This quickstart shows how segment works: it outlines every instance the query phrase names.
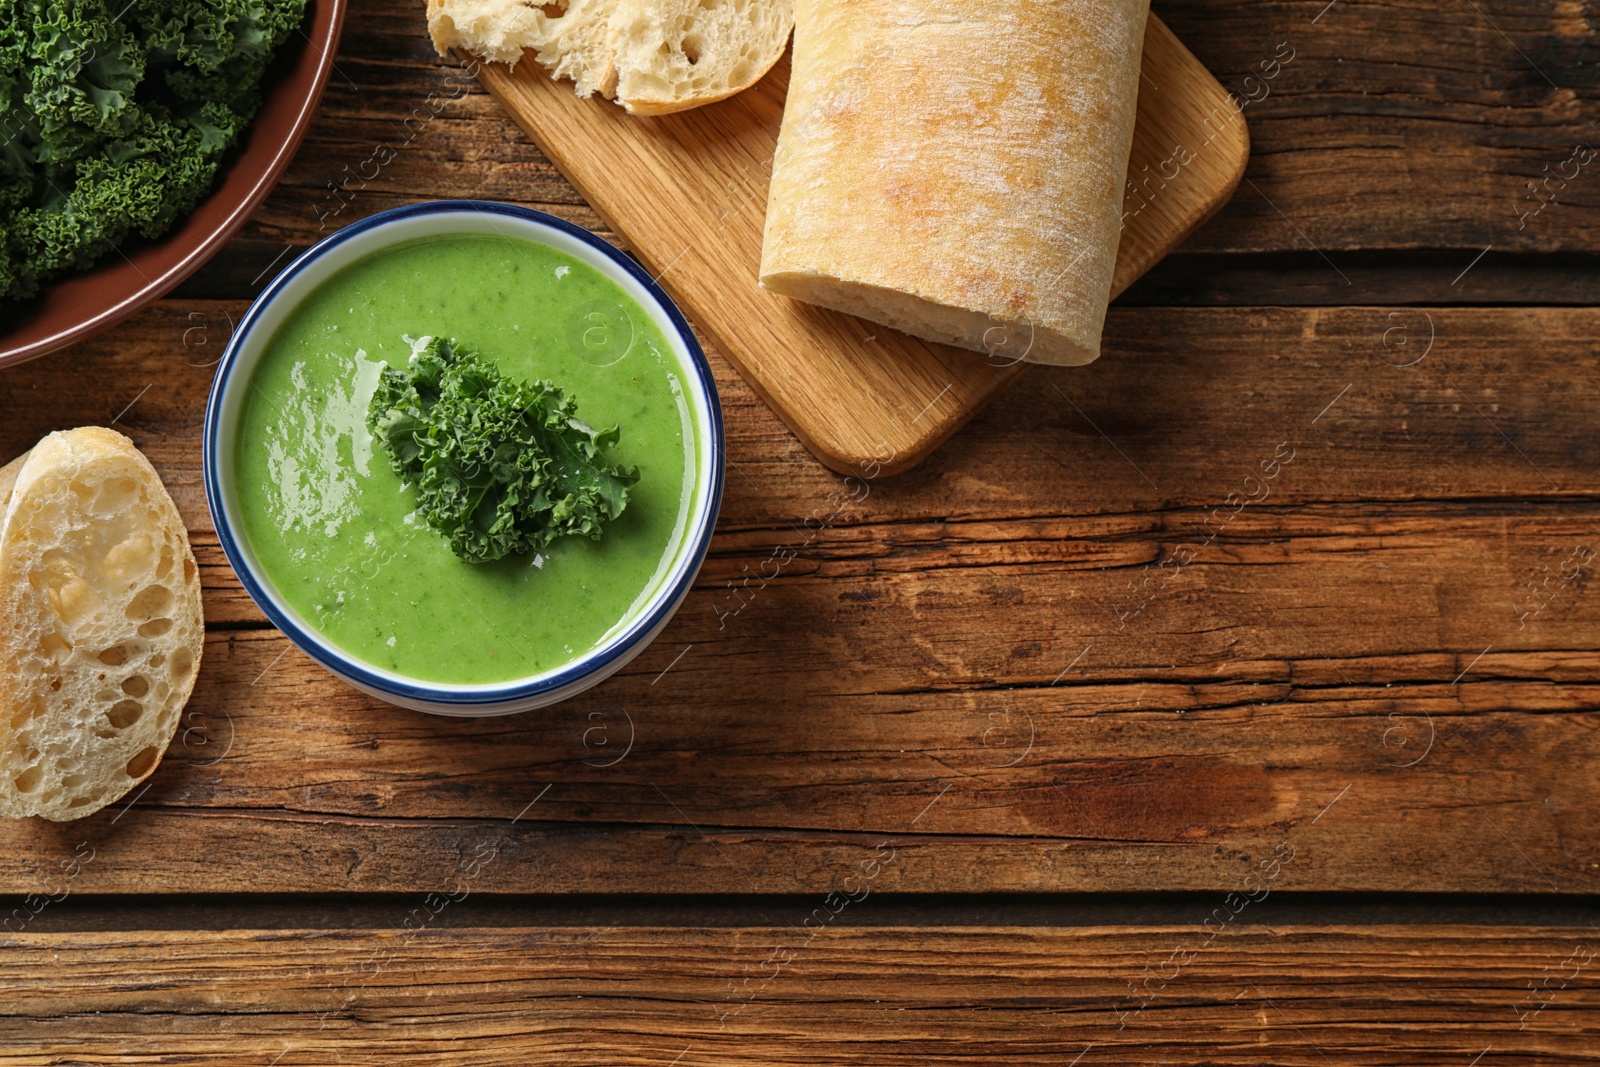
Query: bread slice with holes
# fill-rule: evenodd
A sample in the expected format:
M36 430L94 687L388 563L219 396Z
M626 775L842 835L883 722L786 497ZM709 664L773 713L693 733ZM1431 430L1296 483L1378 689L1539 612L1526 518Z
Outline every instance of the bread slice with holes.
M199 576L182 520L154 469L128 438L107 428L88 427L47 435L20 462L0 469L0 493L12 478L0 528L0 817L42 816L55 822L82 818L119 799L153 772L174 735L197 674L204 642Z
M597 92L639 115L665 114L718 101L757 83L782 55L794 23L794 0L553 0L540 4L518 0L428 0L429 32L441 56L456 48L512 67L529 48L555 78L571 78L580 98Z

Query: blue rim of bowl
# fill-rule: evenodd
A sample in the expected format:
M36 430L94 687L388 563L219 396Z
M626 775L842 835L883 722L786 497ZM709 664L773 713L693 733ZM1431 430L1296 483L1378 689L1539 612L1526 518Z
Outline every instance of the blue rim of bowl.
M562 232L597 250L638 282L665 313L685 347L708 402L711 439L706 445L711 489L692 551L686 558L703 561L712 538L723 495L725 475L725 443L719 396L706 358L681 311L654 279L633 259L589 231L545 212L491 201L449 200L396 207L352 223L307 249L269 283L240 320L224 352L207 401L203 432L203 479L208 506L225 556L252 600L294 644L335 674L381 693L425 703L459 707L489 706L518 702L557 691L605 669L632 650L635 644L673 612L698 575L699 563L685 568L677 580L654 597L654 606L639 615L623 634L613 638L601 653L580 658L555 673L534 682L512 682L498 688L446 689L375 673L353 654L333 655L298 620L280 611L246 564L224 512L216 472L219 456L218 411L238 354L267 305L305 268L331 249L360 234L393 221L427 215L475 211L486 214L507 216Z

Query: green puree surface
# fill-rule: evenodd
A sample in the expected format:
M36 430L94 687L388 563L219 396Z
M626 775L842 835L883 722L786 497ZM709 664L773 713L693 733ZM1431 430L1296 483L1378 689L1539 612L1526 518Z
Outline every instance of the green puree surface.
M682 548L695 490L694 429L674 358L663 336L632 298L594 269L552 248L519 239L462 236L402 245L351 264L317 288L279 328L253 375L235 446L239 501L251 550L279 596L328 640L372 665L422 681L462 684L502 682L559 668L603 641L659 585ZM621 517L606 525L601 541L563 537L544 552L487 563L463 563L414 510L416 503L364 426L382 363L405 366L411 347L402 337L450 336L481 351L513 379L547 378L577 399L579 416L594 426L621 425L613 462L638 465L640 478Z

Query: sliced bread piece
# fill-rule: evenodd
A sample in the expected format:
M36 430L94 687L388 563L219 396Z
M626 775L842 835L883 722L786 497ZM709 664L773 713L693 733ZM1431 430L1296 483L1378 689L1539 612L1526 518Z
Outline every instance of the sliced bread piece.
M0 518L3 518L4 511L8 503L19 473L29 454L25 453L0 468Z
M17 470L0 529L0 817L39 815L58 822L85 817L124 795L154 770L175 733L196 677L204 641L199 577L182 520L151 464L125 436L107 429L91 427L50 434L37 444Z
M428 0L429 32L441 56L454 47L513 67L525 49L531 49L554 77L572 79L580 98L598 92L636 114L663 114L707 104L739 92L758 81L782 55L794 22L794 0L559 0L537 5L518 0Z

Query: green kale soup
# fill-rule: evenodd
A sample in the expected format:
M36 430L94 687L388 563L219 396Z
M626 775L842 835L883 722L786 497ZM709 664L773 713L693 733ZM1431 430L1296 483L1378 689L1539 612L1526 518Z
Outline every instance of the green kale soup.
M304 300L272 337L252 377L235 444L235 467L246 538L262 572L287 604L327 640L377 668L426 682L474 685L531 677L563 666L603 643L642 608L682 553L696 494L695 428L672 349L645 311L614 282L575 258L534 242L487 235L430 239L385 250L341 269ZM489 562L466 562L419 515L416 487L404 484L367 429L368 409L385 365L402 369L430 338L452 338L477 350L511 380L549 380L577 402L577 416L593 427L621 427L611 458L638 469L625 510L605 524L599 540L564 535L543 548Z

